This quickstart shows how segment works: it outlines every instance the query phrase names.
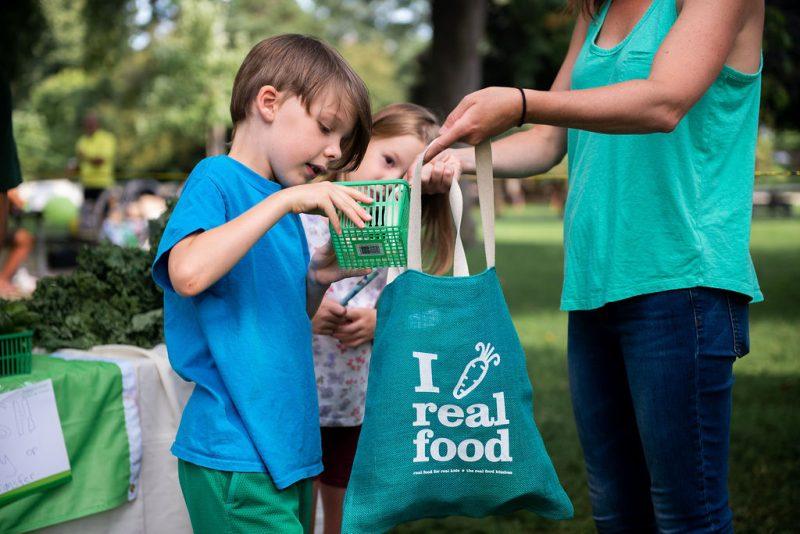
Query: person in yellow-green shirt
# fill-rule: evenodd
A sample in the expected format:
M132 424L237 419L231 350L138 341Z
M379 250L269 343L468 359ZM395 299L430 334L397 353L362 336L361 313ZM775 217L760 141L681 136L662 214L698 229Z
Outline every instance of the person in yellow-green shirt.
M85 116L83 123L84 134L79 139L76 146L78 160L80 180L84 188L84 197L88 200L96 200L102 192L114 185L114 160L116 149L116 140L113 134L100 128L98 118L95 113L91 112Z

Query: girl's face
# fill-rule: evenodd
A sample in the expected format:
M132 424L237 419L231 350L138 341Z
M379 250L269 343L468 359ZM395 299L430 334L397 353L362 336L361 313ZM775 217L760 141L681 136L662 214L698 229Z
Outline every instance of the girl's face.
M346 181L360 181L394 179L401 179L415 159L425 147L422 141L412 134L394 137L380 138L372 138L362 161L356 170L346 175Z

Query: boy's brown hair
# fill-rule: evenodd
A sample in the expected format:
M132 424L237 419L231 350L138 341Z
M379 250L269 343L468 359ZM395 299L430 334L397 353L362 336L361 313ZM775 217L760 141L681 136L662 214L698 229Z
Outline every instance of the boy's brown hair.
M369 142L371 126L371 110L367 88L364 83L336 50L316 38L294 34L284 34L263 40L254 46L246 56L235 77L231 99L230 110L235 132L236 124L246 119L250 107L262 86L271 85L279 91L298 97L309 112L313 100L332 88L347 108L348 115L354 119L355 127L342 141L342 157L330 167L336 170L349 171L357 168L363 157Z

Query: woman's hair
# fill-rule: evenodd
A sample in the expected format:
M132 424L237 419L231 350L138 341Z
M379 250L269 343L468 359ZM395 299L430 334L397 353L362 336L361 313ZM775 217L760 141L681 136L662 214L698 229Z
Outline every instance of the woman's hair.
M250 107L263 86L270 85L287 94L298 97L308 112L316 99L332 91L339 98L347 113L354 121L354 128L342 141L342 155L330 168L346 171L357 168L365 152L369 142L371 108L367 89L364 83L335 49L316 38L294 34L284 34L262 40L251 49L240 66L234 81L230 106L231 117L235 131L238 124L246 119Z
M575 14L584 14L590 17L594 17L597 13L605 0L568 0L568 10Z
M455 229L449 205L448 193L422 195L422 249L428 263L427 270L439 275L448 272L452 266L455 235ZM426 146L438 135L439 127L438 120L432 112L421 106L409 103L396 103L383 108L373 116L372 122L371 139L383 139L408 135L414 136ZM331 179L336 179L340 176L331 176Z

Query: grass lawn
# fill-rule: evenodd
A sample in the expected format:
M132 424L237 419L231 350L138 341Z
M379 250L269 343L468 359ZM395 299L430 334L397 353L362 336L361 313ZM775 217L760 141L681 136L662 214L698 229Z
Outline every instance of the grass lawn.
M730 491L737 532L795 532L800 494L800 219L755 219L752 234L752 253L766 301L751 308L751 353L733 366L736 376L730 462ZM527 512L478 520L456 517L443 520L425 520L401 526L395 531L402 534L427 532L506 533L548 531L593 532L585 473L569 398L566 367L566 314L558 311L562 274L561 221L544 208L531 206L521 213L504 212L497 225L497 266L511 312L528 357L528 369L533 384L536 420L560 478L575 507L575 519L562 522L547 521ZM474 272L484 267L478 261L482 246L470 252Z

